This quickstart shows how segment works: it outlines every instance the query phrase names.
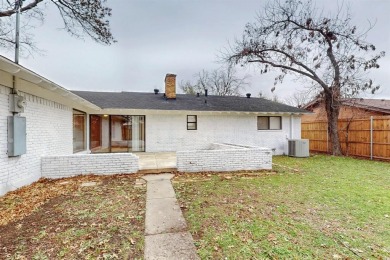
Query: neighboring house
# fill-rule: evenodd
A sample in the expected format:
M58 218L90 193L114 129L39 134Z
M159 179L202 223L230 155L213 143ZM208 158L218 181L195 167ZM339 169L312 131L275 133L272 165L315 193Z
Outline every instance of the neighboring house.
M259 98L239 97L176 95L175 75L167 74L165 80L165 93L105 92L70 91L19 65L5 58L0 56L0 195L37 180L43 176L43 160L49 156L64 156L69 159L75 153L91 157L77 156L77 163L100 163L109 165L106 154L121 153L110 162L115 166L111 171L126 163L130 157L123 157L123 153L136 152L158 152L208 149L211 143L227 143L268 148L273 149L275 154L287 154L287 139L299 139L301 132L301 116L305 110ZM19 156L11 156L8 145L14 141L7 132L11 116L14 120L24 116L26 123L26 152ZM20 113L13 112L12 104L15 97L23 96L25 100L24 111ZM97 171L105 167L94 166Z
M353 98L348 99L341 99L341 105L339 119L353 119L366 118L372 116L385 116L390 115L390 100L380 99L373 99ZM301 118L301 122L327 121L327 118L324 104L323 99L319 98L312 101L302 108L314 113L312 114L304 114Z

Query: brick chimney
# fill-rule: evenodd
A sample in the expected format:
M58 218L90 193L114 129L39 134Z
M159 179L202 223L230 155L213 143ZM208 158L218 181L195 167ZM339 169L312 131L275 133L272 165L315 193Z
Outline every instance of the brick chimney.
M176 99L176 75L174 74L166 74L165 81L165 94L167 99Z

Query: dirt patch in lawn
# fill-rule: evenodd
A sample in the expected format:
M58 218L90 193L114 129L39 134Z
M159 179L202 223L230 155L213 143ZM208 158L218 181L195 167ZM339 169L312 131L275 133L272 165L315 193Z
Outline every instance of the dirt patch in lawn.
M134 186L137 175L117 175L113 176L82 176L59 180L43 180L8 194L0 199L0 208L2 224L0 228L0 259L59 259L101 259L112 258L141 259L143 255L145 202L145 186L136 188ZM83 182L89 184L82 187Z

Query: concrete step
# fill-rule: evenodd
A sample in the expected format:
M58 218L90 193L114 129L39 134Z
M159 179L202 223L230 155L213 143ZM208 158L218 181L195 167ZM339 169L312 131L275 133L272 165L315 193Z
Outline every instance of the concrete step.
M152 174L169 173L173 173L177 172L177 168L163 168L159 169L140 169L138 172L138 173L143 174Z

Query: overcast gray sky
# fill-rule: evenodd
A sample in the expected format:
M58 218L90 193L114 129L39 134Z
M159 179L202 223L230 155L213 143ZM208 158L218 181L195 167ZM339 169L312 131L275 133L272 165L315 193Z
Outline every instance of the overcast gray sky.
M177 73L177 81L193 79L193 75L203 69L207 70L217 68L222 65L216 62L218 53L237 37L241 36L245 24L254 20L257 13L266 2L262 0L153 0L123 0L121 1L108 1L113 13L111 24L112 31L118 42L110 46L100 45L88 39L84 41L75 39L61 29L62 23L57 11L50 7L46 9L48 14L44 24L33 32L38 47L45 50L45 54L27 58L21 57L20 64L57 83L71 90L122 91L133 91L152 92L154 88L163 89L165 73ZM390 0L351 0L351 12L354 17L354 22L360 26L368 27L370 21L376 24L373 30L369 32L367 40L375 44L378 50L386 50L387 56L380 61L381 68L370 75L382 87L376 96L366 95L367 98L390 98ZM244 91L256 95L261 91L270 97L273 84L273 75L260 75L251 68L239 73L250 75L250 86ZM301 84L292 81L288 78L282 85L278 86L275 92L279 98L286 98L298 89L302 88ZM317 6L329 11L342 1L332 0L317 0ZM12 59L14 54L0 49L0 54Z

